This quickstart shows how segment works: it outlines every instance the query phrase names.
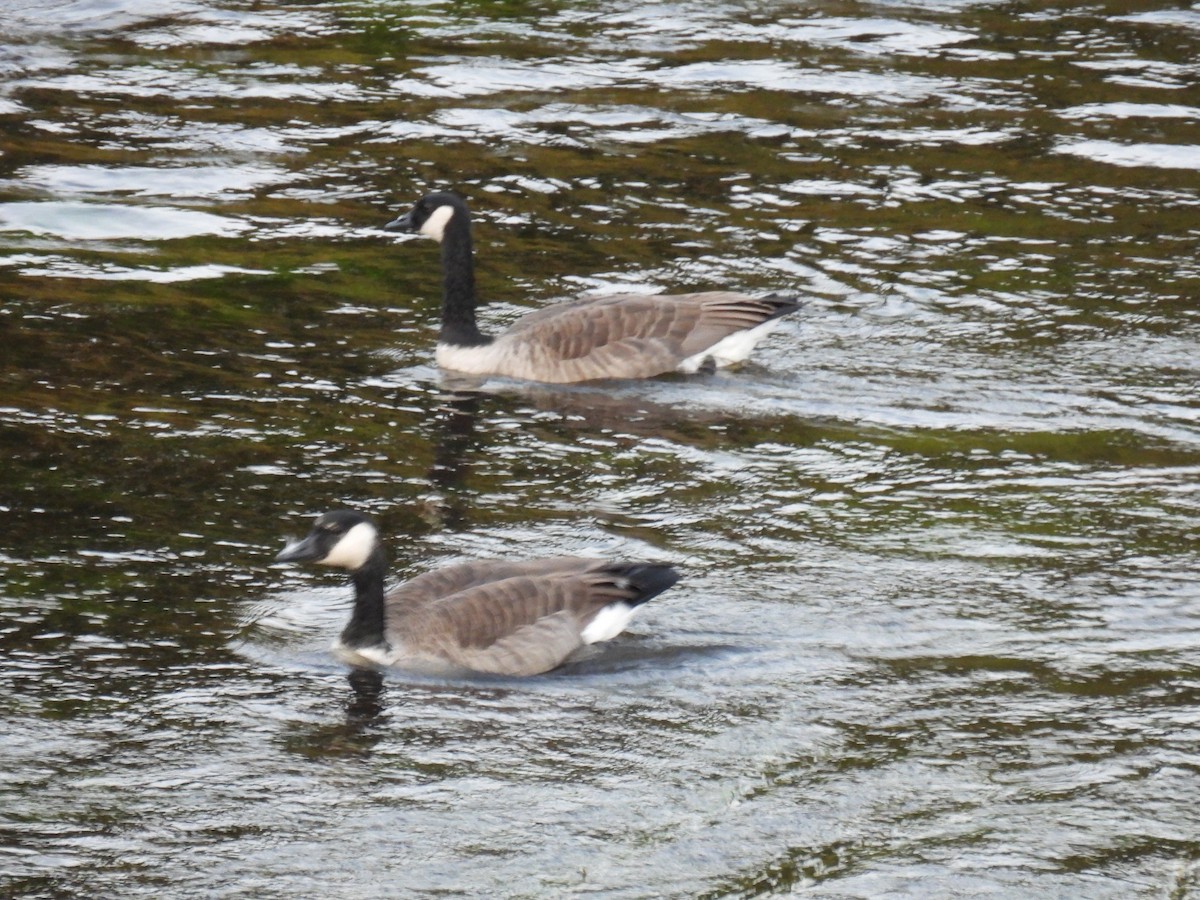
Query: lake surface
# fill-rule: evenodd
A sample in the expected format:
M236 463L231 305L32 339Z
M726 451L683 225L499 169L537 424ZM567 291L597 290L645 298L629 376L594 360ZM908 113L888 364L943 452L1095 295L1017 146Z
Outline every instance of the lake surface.
M9 0L0 14L0 865L0 895L25 898L716 897L1200 897L1200 6L1159 0L1057 5L1023 2L285 2L281 0ZM336 573L273 564L273 555L317 513L348 504L378 517L398 578L464 558L593 553L676 562L685 577L600 654L543 677L521 680L349 675L327 652L350 601ZM383 232L380 226L425 192L453 186L471 200L487 325L581 292L727 289L795 293L806 300L740 372L559 388L495 382L463 389L431 363L441 286L436 245Z

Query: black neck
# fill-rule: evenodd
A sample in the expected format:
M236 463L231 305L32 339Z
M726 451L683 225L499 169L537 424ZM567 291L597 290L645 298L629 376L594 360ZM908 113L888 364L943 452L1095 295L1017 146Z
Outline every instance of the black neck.
M341 642L348 647L366 647L386 645L385 626L385 608L384 585L387 563L382 549L377 547L362 567L352 572L351 577L356 592L354 608L350 620L341 635Z
M489 343L491 338L482 334L476 324L475 311L477 300L475 290L471 231L465 208L455 212L447 224L441 243L444 280L444 290L440 341L461 346L477 346Z

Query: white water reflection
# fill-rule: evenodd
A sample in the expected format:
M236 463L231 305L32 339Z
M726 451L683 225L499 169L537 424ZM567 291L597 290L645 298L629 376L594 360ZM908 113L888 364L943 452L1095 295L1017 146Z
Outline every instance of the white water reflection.
M23 90L59 91L75 95L120 96L143 99L166 97L175 100L292 100L314 102L347 101L366 98L371 95L358 86L344 82L320 82L321 71L290 64L258 63L242 68L230 68L217 77L204 70L173 61L165 61L157 65L118 66L93 72L31 77L15 86Z
M1200 119L1200 107L1177 104L1165 104L1122 102L1110 102L1106 103L1090 103L1062 110L1058 114L1067 119L1106 119L1167 118Z
M633 4L629 9L600 13L563 11L560 16L576 27L587 28L594 41L610 47L631 47L643 52L659 54L675 52L702 45L717 33L727 41L751 44L786 43L790 42L836 47L856 54L875 55L928 55L977 38L970 30L926 22L889 18L831 16L793 17L791 8L750 22L736 11L688 3L684 4Z
M907 21L899 19L850 18L831 16L797 22L785 20L763 28L761 38L835 46L852 52L870 54L926 55L950 46L975 39L977 35L970 31L949 27L940 27L931 23Z
M1127 15L1115 17L1115 20L1143 24L1158 25L1170 27L1180 27L1200 31L1200 11L1194 9L1176 9L1148 10Z
M401 122L387 129L397 136L491 136L532 141L548 140L559 146L586 148L595 140L623 143L647 143L713 133L740 132L753 137L766 139L787 136L791 129L768 120L729 113L675 113L638 106L595 107L556 103L528 111L497 109L449 109L439 113L437 120L446 128L436 129ZM571 128L571 134L553 133L550 128Z
M666 88L776 91L800 94L839 94L856 96L869 103L892 104L913 102L935 96L948 105L967 101L961 96L962 82L922 75L911 75L893 72L885 74L849 70L831 71L799 66L784 61L767 59L700 62L656 70L647 74L647 80Z
M536 60L528 61L474 58L469 61L441 61L415 70L424 80L404 79L393 83L392 88L398 93L421 97L477 97L512 91L564 92L596 89L624 83L635 83L648 61L627 60L617 61L597 61L585 59Z
M1130 144L1101 140L1067 140L1056 146L1056 152L1084 157L1100 162L1125 167L1145 166L1149 167L1200 170L1200 145L1155 144L1151 143Z
M249 154L258 159L264 156L302 153L310 140L320 138L320 134L306 128L285 128L257 127L246 124L187 120L177 116L165 116L137 110L122 111L104 111L96 117L96 125L105 129L114 147L140 151L149 145L159 151L182 151L190 154L217 153L223 155Z
M660 67L655 60L643 58L597 61L585 58L529 61L475 58L468 61L444 61L415 70L424 80L405 78L392 84L394 91L418 97L477 97L515 91L562 93L625 86L651 85L663 89L719 88L724 91L752 89L783 92L851 95L881 103L906 103L936 96L949 105L979 106L991 102L963 94L964 83L920 75L824 70L800 67L780 60L733 60ZM989 95L994 89L982 84L976 94Z
M25 168L10 182L0 182L0 188L16 186L69 196L75 194L127 194L133 196L213 197L247 196L255 190L267 185L282 185L297 176L276 167L259 165L127 167L42 165Z
M1200 71L1200 66L1194 63L1185 64L1151 59L1139 59L1122 56L1105 59L1076 60L1073 64L1082 68L1106 72L1105 81L1129 87L1174 90L1182 90L1192 85Z
M185 19L205 13L209 5L201 0L159 0L149 5L139 0L8 0L0 16L0 21L11 34L34 36L45 34L56 37L65 32L74 35L115 34L158 19L167 18Z
M169 20L170 26L139 29L132 36L137 45L155 48L233 46L269 41L281 37L292 38L298 35L314 38L336 32L331 19L319 6L309 9L264 10L240 8L224 9L206 4L186 15L156 17L154 25Z
M249 229L250 225L239 220L204 212L163 207L138 207L109 204L62 201L0 203L0 231L13 231L54 236L69 240L135 239L149 241L177 239L206 235L232 236Z
M0 257L0 267L8 267L28 277L78 278L108 281L139 281L162 284L217 278L233 275L271 275L270 270L208 264L169 268L133 267L114 264L91 265L68 257L27 253Z

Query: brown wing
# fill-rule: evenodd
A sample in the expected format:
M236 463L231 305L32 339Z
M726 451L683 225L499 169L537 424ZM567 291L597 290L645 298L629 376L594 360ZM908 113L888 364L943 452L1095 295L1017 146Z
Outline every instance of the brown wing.
M751 329L767 321L785 315L798 309L798 305L794 300L773 295L761 298L753 298L743 294L728 292L711 292L684 296L696 298L701 306L701 314L682 342L680 349L681 358L687 358L710 348L724 338L737 332Z
M473 584L438 601L397 611L388 624L389 640L413 654L431 656L477 671L514 675L538 674L557 666L582 645L581 632L600 609L617 600L631 600L638 590L602 569L524 574ZM582 559L589 566L606 563Z
M771 298L758 299L730 291L675 295L619 295L557 304L524 316L497 340L496 351L503 349L506 364L501 374L544 381L577 381L604 378L642 378L673 371L684 360L711 347L727 335L750 328L795 308L795 303Z
M561 611L527 625L483 648L461 648L453 662L476 671L502 675L525 676L541 674L559 666L582 645L578 620L568 612Z

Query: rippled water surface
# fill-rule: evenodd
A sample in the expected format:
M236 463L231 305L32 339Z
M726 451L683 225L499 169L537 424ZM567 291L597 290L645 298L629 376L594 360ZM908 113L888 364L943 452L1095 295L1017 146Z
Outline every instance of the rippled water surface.
M0 16L0 709L0 894L22 898L695 897L1200 897L1200 6L1163 0L1052 4L974 0L846 2L283 2L279 0L8 0ZM272 555L316 513L343 504L378 517L398 576L465 557L589 553L676 561L686 577L601 654L534 680L351 677L327 652L349 602L337 575L274 565ZM457 187L473 202L484 319L493 327L566 296L599 289L791 291L807 300L740 372L563 388L494 382L463 392L431 363L440 288L436 247L379 227L424 191Z

